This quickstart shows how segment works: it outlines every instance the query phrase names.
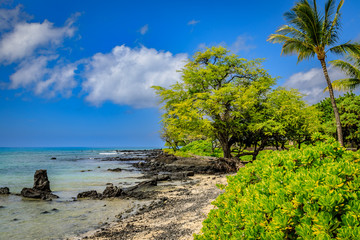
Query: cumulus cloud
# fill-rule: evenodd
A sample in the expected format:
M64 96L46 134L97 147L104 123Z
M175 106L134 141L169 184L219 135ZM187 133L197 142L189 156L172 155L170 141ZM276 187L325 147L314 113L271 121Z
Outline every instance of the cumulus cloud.
M201 21L197 20L192 20L188 22L188 25L195 25L199 23Z
M73 36L76 30L73 25L79 15L78 12L70 17L62 27L55 27L54 24L45 19L43 22L28 22L29 18L27 14L21 11L23 6L19 5L13 9L0 9L0 64L5 65L15 63L15 71L10 77L10 82L7 84L10 89L24 88L33 92L38 95L50 97L60 94L64 96L70 96L72 90L76 85L74 78L77 67L77 63L65 64L62 58L58 56L58 51L62 44L65 38Z
M59 62L56 62L56 66L52 68L48 67L49 63L57 60L58 56L39 56L39 57L26 60L21 63L18 68L16 72L10 76L11 83L9 88L14 89L22 87L24 88L31 89L35 94L40 95L44 95L48 97L52 97L59 93L66 97L70 96L72 90L76 85L74 78L75 72L77 68L77 64L59 64Z
M304 99L310 104L314 104L319 102L325 98L330 96L328 92L323 92L327 85L323 72L322 68L314 68L306 72L300 72L293 75L283 84L287 88L292 88L299 89L300 92L305 95ZM331 80L333 81L339 79L347 77L339 70L337 68L329 67L328 72ZM339 97L339 92L334 91L335 95Z
M52 23L46 20L42 23L28 23L24 22L16 24L12 31L3 35L0 41L0 62L11 63L24 58L32 55L37 48L45 46L49 44L54 44L56 45L62 42L65 37L69 37L73 36L75 29L71 25L67 25L63 27L59 28L54 27Z
M109 53L105 54L99 53L94 55L88 63L84 74L86 79L83 84L83 88L88 93L86 100L95 105L100 105L107 100L117 104L124 105L129 105L137 108L150 107L156 106L157 100L154 91L151 87L157 85L167 87L179 80L181 75L176 71L183 67L187 59L187 54L180 54L174 55L169 52L164 52L144 47L132 49L123 45L117 46Z
M145 25L139 29L140 34L143 35L144 35L148 32L149 28L148 24Z

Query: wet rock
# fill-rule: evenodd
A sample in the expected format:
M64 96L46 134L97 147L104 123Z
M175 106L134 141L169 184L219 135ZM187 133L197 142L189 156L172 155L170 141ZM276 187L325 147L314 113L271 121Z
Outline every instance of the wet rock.
M43 212L40 213L42 214L47 214L51 213L47 211L43 211Z
M95 199L99 198L99 193L98 195L97 191L93 190L89 191L86 191L78 194L77 197L78 198L88 198Z
M54 208L50 211L56 212L60 211L59 210L55 208Z
M116 168L114 169L107 169L107 171L116 172L120 172L123 170L120 168Z
M102 194L102 198L106 198L119 197L122 195L123 190L115 186L111 185L109 186L107 186L105 190L104 190Z
M48 170L41 169L36 171L34 175L34 184L33 189L43 191L51 192L50 187L50 181L48 180L47 171Z
M4 187L0 188L0 194L10 194L10 191L8 187Z
M44 200L49 200L58 198L58 196L53 194L50 192L42 191L32 188L23 188L21 192L21 196L29 198L32 198Z
M21 196L31 198L46 200L50 200L58 198L58 196L51 193L50 185L50 181L48 180L47 171L42 169L40 170L36 170L36 171L34 175L34 183L33 188L23 188L21 192Z

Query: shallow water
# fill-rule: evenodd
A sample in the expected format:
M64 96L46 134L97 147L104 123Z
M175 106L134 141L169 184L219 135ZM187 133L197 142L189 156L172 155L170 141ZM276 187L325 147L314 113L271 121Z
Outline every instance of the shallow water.
M98 227L103 223L115 221L115 215L139 203L129 200L90 200L72 201L80 191L95 190L101 192L105 189L105 185L110 182L116 185L132 185L141 180L136 179L142 175L130 165L123 162L109 161L101 161L101 158L111 155L118 154L111 149L59 148L30 149L0 148L0 187L9 187L12 193L19 193L23 187L32 187L34 174L37 169L47 169L51 190L61 198L51 201L30 200L14 195L7 196L0 195L0 219L0 239L60 239L80 234ZM123 168L122 172L111 172L106 170L110 168ZM56 156L56 160L50 159Z

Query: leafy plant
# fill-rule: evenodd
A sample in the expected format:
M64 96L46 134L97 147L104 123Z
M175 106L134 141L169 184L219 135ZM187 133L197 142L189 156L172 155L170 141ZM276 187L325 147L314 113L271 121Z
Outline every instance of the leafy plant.
M197 240L204 239L330 239L334 238L341 239L360 239L360 154L346 151L336 140L332 138L324 142L319 142L314 146L307 146L301 150L293 148L288 151L281 151L267 152L256 161L239 170L236 176L229 176L225 192L212 203L218 208L211 210L207 219L203 223L202 233L193 237Z

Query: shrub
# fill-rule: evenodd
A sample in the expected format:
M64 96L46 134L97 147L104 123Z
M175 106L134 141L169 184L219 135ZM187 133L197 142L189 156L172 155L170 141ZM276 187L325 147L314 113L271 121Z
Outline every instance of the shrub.
M178 151L176 151L166 150L166 152L182 157L191 157L192 155L205 156L221 157L223 154L222 155L222 150L218 148L213 149L211 141L207 140L198 140L190 143L184 146Z
M300 150L294 149L287 151L281 151L267 152L254 162L239 170L236 176L229 176L225 193L221 194L213 203L218 208L211 210L207 219L203 223L202 233L194 236L196 240L203 239L330 239L334 238L341 239L360 239L360 154L347 151L337 143L333 138L324 143L318 143L314 146L308 146Z

